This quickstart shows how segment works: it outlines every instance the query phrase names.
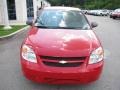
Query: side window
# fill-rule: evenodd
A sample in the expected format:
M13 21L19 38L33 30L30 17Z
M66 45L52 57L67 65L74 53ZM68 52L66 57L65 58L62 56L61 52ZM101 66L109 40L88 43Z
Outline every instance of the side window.
M15 4L15 0L7 0L8 12L9 21L10 20L16 20L16 11Z

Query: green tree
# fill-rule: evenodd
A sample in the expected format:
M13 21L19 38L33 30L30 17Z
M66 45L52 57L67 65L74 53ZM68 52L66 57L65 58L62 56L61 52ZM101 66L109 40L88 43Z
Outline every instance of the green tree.
M120 0L47 0L52 4L50 5L58 6L62 5L67 6L73 6L81 8L92 9L113 9L120 8Z

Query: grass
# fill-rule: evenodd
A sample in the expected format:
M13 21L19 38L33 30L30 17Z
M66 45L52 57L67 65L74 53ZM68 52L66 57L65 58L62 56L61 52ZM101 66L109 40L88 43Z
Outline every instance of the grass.
M14 25L10 26L13 28L9 30L4 30L3 27L5 26L0 25L0 36L3 36L8 35L14 32L19 30L20 29L21 29L27 25Z

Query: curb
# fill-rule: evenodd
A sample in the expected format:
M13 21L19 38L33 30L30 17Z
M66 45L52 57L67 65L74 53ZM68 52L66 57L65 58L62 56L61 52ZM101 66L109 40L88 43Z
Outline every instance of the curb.
M27 26L23 28L18 30L17 31L10 34L9 35L1 36L0 39L2 39L10 37L24 30L28 30L26 29L30 27L28 26Z

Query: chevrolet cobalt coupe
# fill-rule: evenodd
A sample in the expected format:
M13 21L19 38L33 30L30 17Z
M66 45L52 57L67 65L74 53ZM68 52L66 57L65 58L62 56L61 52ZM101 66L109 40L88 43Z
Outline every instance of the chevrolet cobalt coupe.
M21 62L22 70L26 78L33 81L40 83L59 84L85 84L94 81L98 79L102 71L104 61L103 60L103 49L98 39L92 29L93 28L97 26L97 23L89 23L87 19L80 9L72 7L59 7L55 6L57 7L46 7L40 11L40 14L34 22L30 20L27 21L27 24L31 26L29 29L29 31L28 35L22 43L20 57L21 55Z

